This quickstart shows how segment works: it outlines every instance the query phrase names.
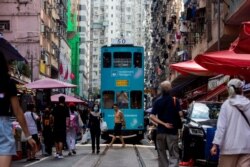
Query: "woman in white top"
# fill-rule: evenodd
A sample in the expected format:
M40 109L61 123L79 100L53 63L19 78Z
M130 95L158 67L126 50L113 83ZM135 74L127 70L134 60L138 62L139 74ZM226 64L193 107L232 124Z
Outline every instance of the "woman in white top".
M242 91L243 83L240 79L232 79L227 83L228 89L229 97L223 104L221 108L217 124L217 129L214 138L213 142L213 146L210 151L212 155L216 155L218 151L218 147L220 148L220 152L219 167L250 167L250 125L247 123L250 122L250 100L242 95ZM241 110L243 114L239 111ZM244 114L246 118L242 115Z
M40 139L39 141L38 132L39 134L37 127L37 120L39 120L40 119L38 115L34 112L35 110L35 105L33 104L28 104L27 106L27 110L24 114L25 118L29 131L32 136L32 138L36 141L37 147L40 143ZM39 160L39 159L35 157L36 152L38 152L38 149L33 149L33 151L29 145L27 145L27 161L32 161Z

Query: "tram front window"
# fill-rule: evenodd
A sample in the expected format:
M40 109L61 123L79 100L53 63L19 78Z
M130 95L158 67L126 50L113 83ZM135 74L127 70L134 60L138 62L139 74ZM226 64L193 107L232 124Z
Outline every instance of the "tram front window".
M132 57L130 52L114 52L114 67L124 68L131 67L131 57Z
M112 91L104 91L103 94L103 108L108 109L112 109L114 102L114 92Z
M116 95L116 100L119 107L120 108L128 108L128 101L129 103L128 93L123 91L119 92L117 92Z
M111 53L109 52L104 52L103 55L103 67L106 68L110 68L111 66Z
M134 55L134 67L137 68L142 68L142 54L141 53L135 52Z
M131 91L131 108L134 109L141 109L142 107L142 92L140 91Z

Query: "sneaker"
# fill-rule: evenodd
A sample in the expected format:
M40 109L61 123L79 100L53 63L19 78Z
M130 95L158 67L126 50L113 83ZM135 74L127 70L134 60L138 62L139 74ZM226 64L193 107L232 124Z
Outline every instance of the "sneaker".
M55 153L54 156L56 158L58 158L59 154L57 153Z
M96 153L99 154L100 152L98 149Z
M73 154L70 152L69 151L68 156L71 156Z
M94 152L96 151L92 150L92 154L96 153Z
M65 157L61 154L59 154L58 157L59 159L63 159Z
M71 153L76 154L76 151L74 150L71 151L73 152Z

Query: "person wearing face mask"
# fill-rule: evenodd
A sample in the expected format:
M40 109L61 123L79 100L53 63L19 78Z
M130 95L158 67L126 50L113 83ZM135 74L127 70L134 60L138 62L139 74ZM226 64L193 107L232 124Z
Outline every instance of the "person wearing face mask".
M99 106L98 104L95 104L92 109L89 115L89 118L88 127L90 130L92 146L92 153L95 153L95 147L97 155L100 151L100 136L101 132L100 125L101 116Z

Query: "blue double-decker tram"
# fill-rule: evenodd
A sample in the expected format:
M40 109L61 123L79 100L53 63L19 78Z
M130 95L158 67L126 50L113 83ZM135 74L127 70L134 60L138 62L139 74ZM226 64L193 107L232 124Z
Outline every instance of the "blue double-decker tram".
M144 48L137 46L122 44L117 45L105 46L101 47L101 88L100 92L101 96L100 105L103 118L107 123L108 127L108 131L102 134L102 139L109 139L109 134L113 134L114 122L114 115L113 104L116 103L124 114L126 123L126 128L122 130L125 137L137 137L137 139L142 139L144 131Z

